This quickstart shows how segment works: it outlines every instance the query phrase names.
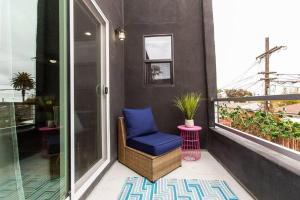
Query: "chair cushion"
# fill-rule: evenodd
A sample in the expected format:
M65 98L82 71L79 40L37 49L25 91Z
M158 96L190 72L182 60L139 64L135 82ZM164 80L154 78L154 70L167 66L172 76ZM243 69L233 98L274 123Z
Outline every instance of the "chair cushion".
M146 153L156 156L161 155L168 152L173 150L181 146L182 142L182 138L179 136L171 134L159 132L155 132L157 133L130 138L132 139L127 140L127 146L128 146Z
M129 109L125 108L123 109L123 113L125 120L126 127L127 133L127 139L141 135L149 134L150 133L157 132L158 130L156 126L152 112L152 109L149 107L142 109Z

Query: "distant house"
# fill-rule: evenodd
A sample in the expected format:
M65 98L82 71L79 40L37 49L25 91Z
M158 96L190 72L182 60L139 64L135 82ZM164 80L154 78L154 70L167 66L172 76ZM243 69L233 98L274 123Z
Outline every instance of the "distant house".
M297 115L300 111L300 103L296 104L293 104L280 107L276 108L275 111L277 112L281 111L286 113L289 114L295 114Z

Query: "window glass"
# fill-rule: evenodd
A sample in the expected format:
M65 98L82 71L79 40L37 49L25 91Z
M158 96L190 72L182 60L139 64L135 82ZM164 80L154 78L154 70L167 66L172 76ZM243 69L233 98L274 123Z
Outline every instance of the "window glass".
M77 0L74 5L74 56L74 86L75 130L75 178L78 182L81 178L80 184L86 179L81 179L102 157L101 116L101 97L98 93L99 88L101 88L101 76L100 43L101 33L100 24L86 6L80 3L81 1Z
M171 64L169 63L148 63L147 65L146 63L147 71L147 82L150 84L171 84L172 79L171 72Z
M148 60L154 60L161 59L159 60L166 59L172 59L172 37L170 36L155 36L153 37L145 37L145 59Z
M16 0L0 0L0 7L0 111L0 199L65 199L69 192L68 177L67 130L67 107L68 99L67 66L66 28L67 24L66 19L67 13L66 0L28 0L24 1Z
M172 35L155 35L151 36L144 36L144 45L145 59L144 63L145 77L145 81L146 85L172 85L174 81L173 78L174 77L173 62Z

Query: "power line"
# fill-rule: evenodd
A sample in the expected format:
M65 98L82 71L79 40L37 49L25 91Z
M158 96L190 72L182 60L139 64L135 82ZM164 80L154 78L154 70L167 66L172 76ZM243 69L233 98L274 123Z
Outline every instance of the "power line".
M257 84L260 80L257 81L253 84L246 88L243 89L247 90L251 88Z
M237 87L238 84L242 82L244 82L253 78L257 76L257 74L252 74L254 75L251 75L245 78L239 80L235 82L230 85L229 85L226 87L231 86L232 88Z
M256 61L250 65L246 70L237 76L222 87L223 88L229 87L227 86L234 84L232 83L236 83L232 81L236 81L234 80L239 79L235 82L237 82L244 78L246 73L247 73L260 62Z
M258 82L260 81L258 80L254 81L252 81L244 84L236 88L237 89L244 89L246 87L247 89L248 86L252 86Z

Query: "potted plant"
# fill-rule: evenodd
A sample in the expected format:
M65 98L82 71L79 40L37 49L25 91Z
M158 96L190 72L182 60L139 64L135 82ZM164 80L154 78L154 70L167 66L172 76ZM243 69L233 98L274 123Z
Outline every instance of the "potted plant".
M42 110L43 111L46 118L46 126L50 128L55 127L54 114L54 109L53 109L56 104L55 103L55 98L52 96L43 96L38 98L39 105Z
M199 105L201 98L201 94L196 93L194 92L190 92L192 93L188 93L180 97L176 97L174 101L175 106L184 114L185 120L185 125L188 127L193 127L194 125L194 117L199 107Z

